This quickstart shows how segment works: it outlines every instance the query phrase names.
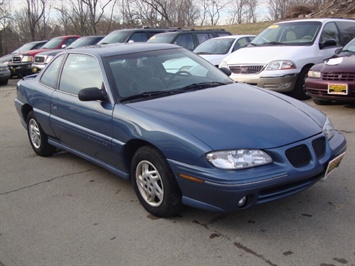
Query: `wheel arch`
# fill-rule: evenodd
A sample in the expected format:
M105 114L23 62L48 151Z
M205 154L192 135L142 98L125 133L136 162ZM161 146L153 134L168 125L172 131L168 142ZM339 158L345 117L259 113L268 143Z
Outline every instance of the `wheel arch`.
M27 121L28 114L32 111L33 111L32 105L31 107L29 104L26 104L22 106L21 110L22 116L25 122L26 121Z
M129 141L125 144L125 145L122 153L125 159L125 163L128 170L131 168L132 160L134 155L137 151L139 149L144 146L149 146L156 149L158 151L163 154L161 151L161 150L151 143L144 140L138 139L133 139Z

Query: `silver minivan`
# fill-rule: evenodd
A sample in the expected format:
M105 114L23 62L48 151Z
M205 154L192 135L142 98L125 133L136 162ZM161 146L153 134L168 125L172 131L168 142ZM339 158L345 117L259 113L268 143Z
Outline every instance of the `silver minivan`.
M304 81L309 69L314 65L334 55L335 51L355 37L355 20L351 19L345 19L329 18L327 19L304 19L280 22L272 25L267 28L262 32L246 47L238 50L223 59L219 67L226 67L230 69L231 73L230 77L237 82L242 82L254 85L275 91L288 93L292 96L299 99L304 99L309 97L305 94Z

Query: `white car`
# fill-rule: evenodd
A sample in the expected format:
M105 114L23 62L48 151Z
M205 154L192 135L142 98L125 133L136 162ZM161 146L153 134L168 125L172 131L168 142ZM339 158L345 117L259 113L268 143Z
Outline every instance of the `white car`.
M299 99L305 99L309 97L305 92L305 79L309 69L315 64L320 63L324 60L331 57L339 47L343 46L355 36L355 20L349 19L327 18L329 19L301 19L276 23L270 26L262 32L246 47L231 54L224 59L219 66L219 68L228 68L232 72L230 76L233 80L280 92L288 93L292 96Z
M202 43L195 48L193 52L199 55L217 67L218 67L223 58L235 51L239 49L248 45L255 37L255 35L228 35L230 36L215 37L217 38L210 39Z

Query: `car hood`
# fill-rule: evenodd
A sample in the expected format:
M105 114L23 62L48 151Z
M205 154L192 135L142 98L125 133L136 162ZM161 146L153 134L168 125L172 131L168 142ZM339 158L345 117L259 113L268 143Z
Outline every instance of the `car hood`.
M261 46L257 47L246 47L242 49L236 51L226 57L226 61L230 64L238 64L242 63L255 64L264 64L268 63L273 60L283 60L289 58L294 58L293 54L296 55L303 54L303 50L309 49L308 46Z
M218 54L211 54L209 55L202 54L198 55L200 56L208 61L214 65L219 65L220 63L226 55L225 54L219 55L221 54L216 55Z
M323 72L335 72L337 73L344 72L348 73L349 72L355 73L354 67L355 61L355 55L350 55L352 56L338 57L332 58L323 63L318 64L312 67L312 70L315 70Z
M31 50L27 51L24 53L23 54L34 56L35 55L38 53L51 50L53 49L37 49L35 50Z
M128 106L154 118L163 121L172 128L178 128L200 140L215 150L238 148L257 148L262 149L278 147L310 137L321 132L325 117L322 113L301 102L286 96L244 84L232 84L218 87L139 102L127 104Z

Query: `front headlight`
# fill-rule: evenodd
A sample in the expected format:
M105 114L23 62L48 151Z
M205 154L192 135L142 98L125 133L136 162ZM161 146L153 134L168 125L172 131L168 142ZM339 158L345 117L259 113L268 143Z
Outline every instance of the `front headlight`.
M27 55L23 56L23 57L21 61L26 62L32 62L33 61L33 57L28 55Z
M295 69L296 67L296 66L292 61L286 60L275 60L277 61L273 61L268 64L265 69L268 70L282 70Z
M314 71L310 70L309 72L308 70L308 77L315 78L320 78L321 76L321 72L319 71Z
M335 132L332 122L330 121L328 117L327 117L323 127L323 132L327 138L328 140L332 138L334 136Z
M207 160L213 165L218 168L225 169L243 169L272 163L272 158L266 153L260 150L238 149L240 150L221 151L211 152L206 155Z
M229 67L226 61L222 61L219 65L218 67L221 68L228 68L229 70Z

